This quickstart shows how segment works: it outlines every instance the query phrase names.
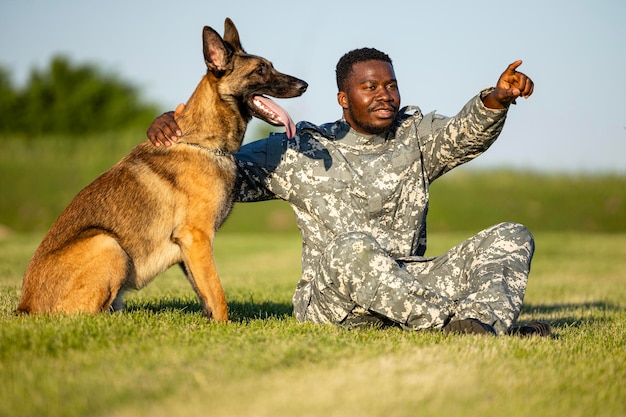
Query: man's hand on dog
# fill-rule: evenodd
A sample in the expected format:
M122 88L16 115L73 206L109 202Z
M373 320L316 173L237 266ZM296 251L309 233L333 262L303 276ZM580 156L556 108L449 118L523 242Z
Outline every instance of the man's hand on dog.
M184 104L179 104L175 111L165 112L154 121L147 130L147 135L149 139L154 146L162 146L160 145L170 146L174 143L177 142L182 133L175 120L175 116L180 115L184 109Z

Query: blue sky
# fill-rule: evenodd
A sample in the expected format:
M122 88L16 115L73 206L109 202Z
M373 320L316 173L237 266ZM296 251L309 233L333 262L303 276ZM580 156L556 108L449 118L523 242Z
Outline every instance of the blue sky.
M319 0L306 2L290 1L179 0L173 1L3 0L0 6L0 64L9 69L15 83L23 84L32 68L45 68L54 54L65 54L75 63L93 63L139 86L146 98L159 102L166 110L187 99L204 72L201 41L202 26L209 25L222 33L224 17L231 17L238 28L246 51L268 57L279 70L306 80L310 87L303 97L280 101L296 121L305 119L318 124L338 119L341 114L336 98L334 67L341 55L351 49L366 46L381 49L392 57L401 92L403 105L414 104L426 112L454 115L467 101L485 87L493 85L508 64L520 58L525 63L519 68L535 81L535 95L512 108L502 136L487 153L468 165L477 168L506 167L554 172L583 173L626 173L626 2L602 0L574 1L551 0L516 2L492 1L338 1Z

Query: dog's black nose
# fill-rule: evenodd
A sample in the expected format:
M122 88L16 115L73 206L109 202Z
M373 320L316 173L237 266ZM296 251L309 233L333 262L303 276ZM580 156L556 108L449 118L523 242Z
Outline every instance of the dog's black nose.
M301 94L302 94L306 91L308 87L308 83L304 82L306 81L301 81L300 85L298 89L300 93Z

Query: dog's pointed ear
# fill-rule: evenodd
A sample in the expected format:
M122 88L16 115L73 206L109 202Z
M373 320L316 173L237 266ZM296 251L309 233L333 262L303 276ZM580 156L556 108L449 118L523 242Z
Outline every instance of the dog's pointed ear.
M227 70L231 60L232 52L218 33L206 25L203 30L203 50L205 62L207 69L217 77L221 77Z
M237 30L234 24L230 18L226 18L224 25L224 40L230 44L234 48L236 52L245 52L241 44L240 38Z

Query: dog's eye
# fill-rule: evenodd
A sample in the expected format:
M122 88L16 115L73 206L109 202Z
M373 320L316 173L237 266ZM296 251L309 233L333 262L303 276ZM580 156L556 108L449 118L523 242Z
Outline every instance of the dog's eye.
M263 75L266 73L268 68L266 63L261 63L256 69L255 71L257 74L262 76Z

